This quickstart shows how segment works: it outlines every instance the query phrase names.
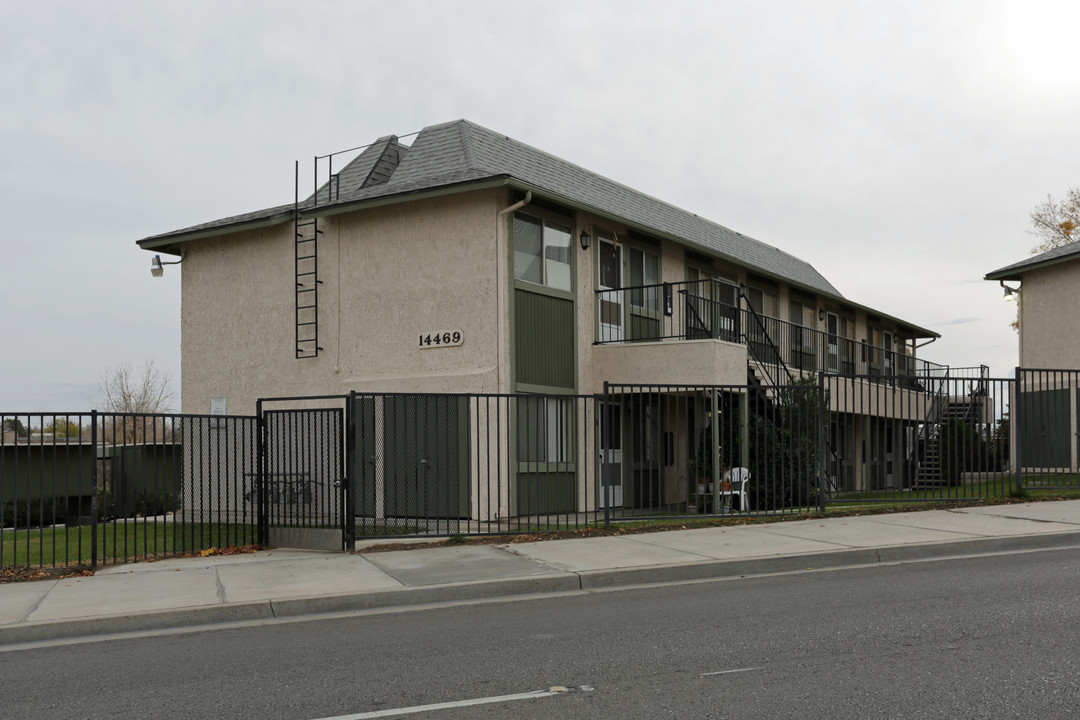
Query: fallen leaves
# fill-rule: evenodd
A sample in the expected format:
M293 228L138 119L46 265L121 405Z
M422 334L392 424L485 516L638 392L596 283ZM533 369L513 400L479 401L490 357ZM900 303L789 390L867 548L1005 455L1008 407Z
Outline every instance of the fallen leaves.
M93 576L94 570L79 567L71 568L46 568L21 566L0 568L0 583L63 579L75 577Z

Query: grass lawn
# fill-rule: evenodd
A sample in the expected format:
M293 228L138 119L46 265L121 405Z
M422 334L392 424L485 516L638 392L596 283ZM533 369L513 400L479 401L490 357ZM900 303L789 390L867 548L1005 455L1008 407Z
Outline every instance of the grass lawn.
M180 523L158 520L126 519L99 524L97 528L97 560L99 565L184 554L211 548L254 544L257 528L251 524L228 523ZM89 526L76 526L7 531L0 534L0 567L54 567L90 565L93 527Z
M919 488L906 490L902 489L838 493L829 496L829 503L886 502L971 500L984 500L1013 497L1016 493L1015 476L997 478L956 486ZM1023 479L1026 494L1034 497L1068 495L1074 493L1080 498L1080 478L1073 475L1025 475Z

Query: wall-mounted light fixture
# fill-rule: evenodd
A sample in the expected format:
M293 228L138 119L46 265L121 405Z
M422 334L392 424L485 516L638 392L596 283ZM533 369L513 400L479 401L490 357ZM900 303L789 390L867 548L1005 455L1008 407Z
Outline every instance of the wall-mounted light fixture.
M824 322L825 318L825 314L826 314L824 309L819 309L819 315L818 313L819 321L820 322Z
M183 260L183 255L180 260L172 262L162 262L159 254L152 257L151 268L151 273L153 277L162 277L163 273L163 265L173 265L180 264Z
M1020 288L1012 288L1004 284L1004 281L998 281L1004 290L1004 296L1006 301L1014 301L1018 299L1020 291Z
M591 245L591 237L587 231L582 230L579 237L580 245L583 251L587 251Z

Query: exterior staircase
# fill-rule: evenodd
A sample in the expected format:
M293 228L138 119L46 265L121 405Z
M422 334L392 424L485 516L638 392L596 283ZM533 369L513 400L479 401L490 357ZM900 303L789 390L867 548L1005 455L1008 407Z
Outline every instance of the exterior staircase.
M974 426L981 414L985 395L977 393L964 397L944 397L934 420L924 423L922 436L918 439L922 450L921 457L917 463L912 485L913 489L936 488L948 484L942 476L943 465L940 447L943 427L950 421L955 420Z

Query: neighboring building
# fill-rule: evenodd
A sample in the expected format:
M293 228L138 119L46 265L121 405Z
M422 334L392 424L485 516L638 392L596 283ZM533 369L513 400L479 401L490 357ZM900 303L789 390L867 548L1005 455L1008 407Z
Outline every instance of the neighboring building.
M1059 371L1080 371L1080 242L1073 242L988 273L984 279L998 282L1018 299L1019 365L1026 370L1020 388L1020 402L1016 403L1013 418L1020 417L1023 430L1020 442L1027 450L1019 463L1026 472L1077 472L1080 462L1080 373Z
M1048 251L989 273L985 276L986 280L1021 284L1018 289L1020 349L1019 364L1025 368L1080 369L1080 241Z
M468 121L425 127L408 146L392 135L378 139L305 200L142 239L141 248L182 257L182 408L186 413L209 413L212 398L225 398L231 413L251 413L259 397L388 392L592 394L602 391L604 382L734 386L786 381L804 371L911 377L911 392L940 367L915 358L917 343L939 337L937 333L846 298L808 262ZM911 434L899 422L880 432L863 422L833 427L833 446L850 466L846 486L893 475L883 464L910 454ZM707 411L699 411L696 425L681 428L666 498L684 495L688 462ZM870 453L881 458L881 473L867 468ZM909 412L905 422L924 421L919 409ZM835 407L837 413L868 411Z

